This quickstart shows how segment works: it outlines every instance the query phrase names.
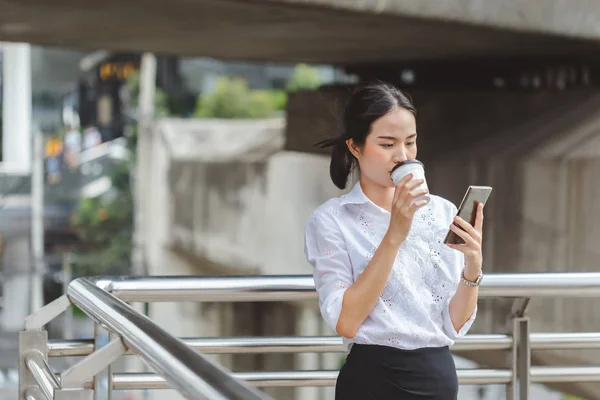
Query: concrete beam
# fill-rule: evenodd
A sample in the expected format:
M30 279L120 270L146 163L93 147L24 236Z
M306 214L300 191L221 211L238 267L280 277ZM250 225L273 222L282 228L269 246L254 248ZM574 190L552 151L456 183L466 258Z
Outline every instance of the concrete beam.
M145 51L186 56L205 56L220 59L295 63L299 62L336 64L343 66L428 59L480 57L541 56L595 57L598 53L600 29L593 24L600 11L590 6L584 7L584 0L574 0L569 3L556 0L538 4L533 1L515 0L496 5L491 2L448 0L444 2L329 0L194 0L130 0L126 1L106 0L101 3L84 3L74 0L47 1L43 0L30 0L23 2L0 0L0 40L111 51Z
M509 0L503 1L473 0L451 0L432 2L417 0L376 0L372 1L356 0L274 0L274 2L293 4L300 4L344 10L351 10L365 13L395 15L415 18L450 22L526 32L530 32L597 40L600 36L600 27L597 22L600 18L600 10L595 3L587 0L550 0L541 2L533 0Z

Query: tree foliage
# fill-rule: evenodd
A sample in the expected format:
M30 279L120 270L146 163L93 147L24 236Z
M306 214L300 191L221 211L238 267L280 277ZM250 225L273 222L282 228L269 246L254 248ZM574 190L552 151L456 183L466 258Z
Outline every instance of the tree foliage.
M314 68L306 64L298 64L295 69L292 75L287 84L287 91L292 92L302 90L312 90L317 89L320 85L320 79L318 71Z
M200 95L197 103L196 116L202 118L243 119L251 119L272 117L275 113L276 109L281 106L281 96L272 94L267 91L256 91L250 90L246 81L240 78L219 77L216 82L215 90L208 94L204 94Z

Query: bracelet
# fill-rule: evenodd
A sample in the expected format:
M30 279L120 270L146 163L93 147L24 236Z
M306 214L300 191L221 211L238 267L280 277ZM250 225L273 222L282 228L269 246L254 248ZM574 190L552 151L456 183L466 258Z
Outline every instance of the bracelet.
M464 285L471 287L477 287L479 286L483 276L483 273L481 269L479 273L479 274L475 281L470 281L466 279L464 273L464 268L461 275L461 280Z

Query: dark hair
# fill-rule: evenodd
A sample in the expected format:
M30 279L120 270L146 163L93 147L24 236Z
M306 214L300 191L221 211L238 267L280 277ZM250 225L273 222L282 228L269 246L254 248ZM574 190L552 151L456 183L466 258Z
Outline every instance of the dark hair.
M348 148L346 141L352 138L355 145L359 147L363 146L373 123L396 107L401 107L416 115L416 110L410 97L395 86L379 81L356 86L344 109L343 120L343 128L341 136L337 138L325 140L316 144L322 148L332 146L330 169L330 175L333 182L338 188L342 189L346 187L349 176L357 160Z

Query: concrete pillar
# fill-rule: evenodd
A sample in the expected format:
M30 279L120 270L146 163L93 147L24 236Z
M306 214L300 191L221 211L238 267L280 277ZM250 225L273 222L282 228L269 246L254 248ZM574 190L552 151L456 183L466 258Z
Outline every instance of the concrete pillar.
M151 160L152 145L151 126L154 113L154 103L156 72L156 57L150 53L143 53L140 75L140 88L138 108L141 120L138 124L137 136L137 164L135 168L134 209L134 223L132 257L132 274L136 276L148 275L148 255L149 247L145 238L149 233L145 232L151 219L148 213L148 190L151 186L150 179L152 175L150 160ZM126 363L126 371L148 371L147 365L137 358L129 358ZM168 394L154 391L146 394L144 398L151 399L165 398L176 399L180 396L170 390ZM144 309L144 305L136 302L133 306L141 313ZM159 251L164 250L161 245ZM158 217L160 213L154 216Z
M34 156L32 165L31 182L31 255L33 272L31 276L31 291L30 314L42 308L44 304L43 297L43 279L45 267L44 230L44 179L43 138L40 131L37 129L33 141L32 152Z
M132 258L132 275L143 275L147 273L144 266L146 260L144 234L146 227L144 218L147 217L147 189L150 176L151 161L150 157L151 127L154 114L154 100L156 89L156 57L150 53L143 53L140 75L139 112L141 120L138 124L137 139L137 164L135 170L136 177L135 181L134 198L135 205L134 210L134 224Z
M21 173L29 173L31 169L31 125L32 103L31 74L31 53L29 44L21 43L6 43L2 43L3 61L3 143L2 159L6 170Z
M6 279L3 284L3 297L4 305L1 317L1 329L8 331L17 331L23 328L25 318L29 315L30 307L29 301L24 300L23 294L30 292L30 270L31 266L30 247L30 241L28 235L24 235L19 237L13 237L6 240L4 252L2 258L3 271Z

